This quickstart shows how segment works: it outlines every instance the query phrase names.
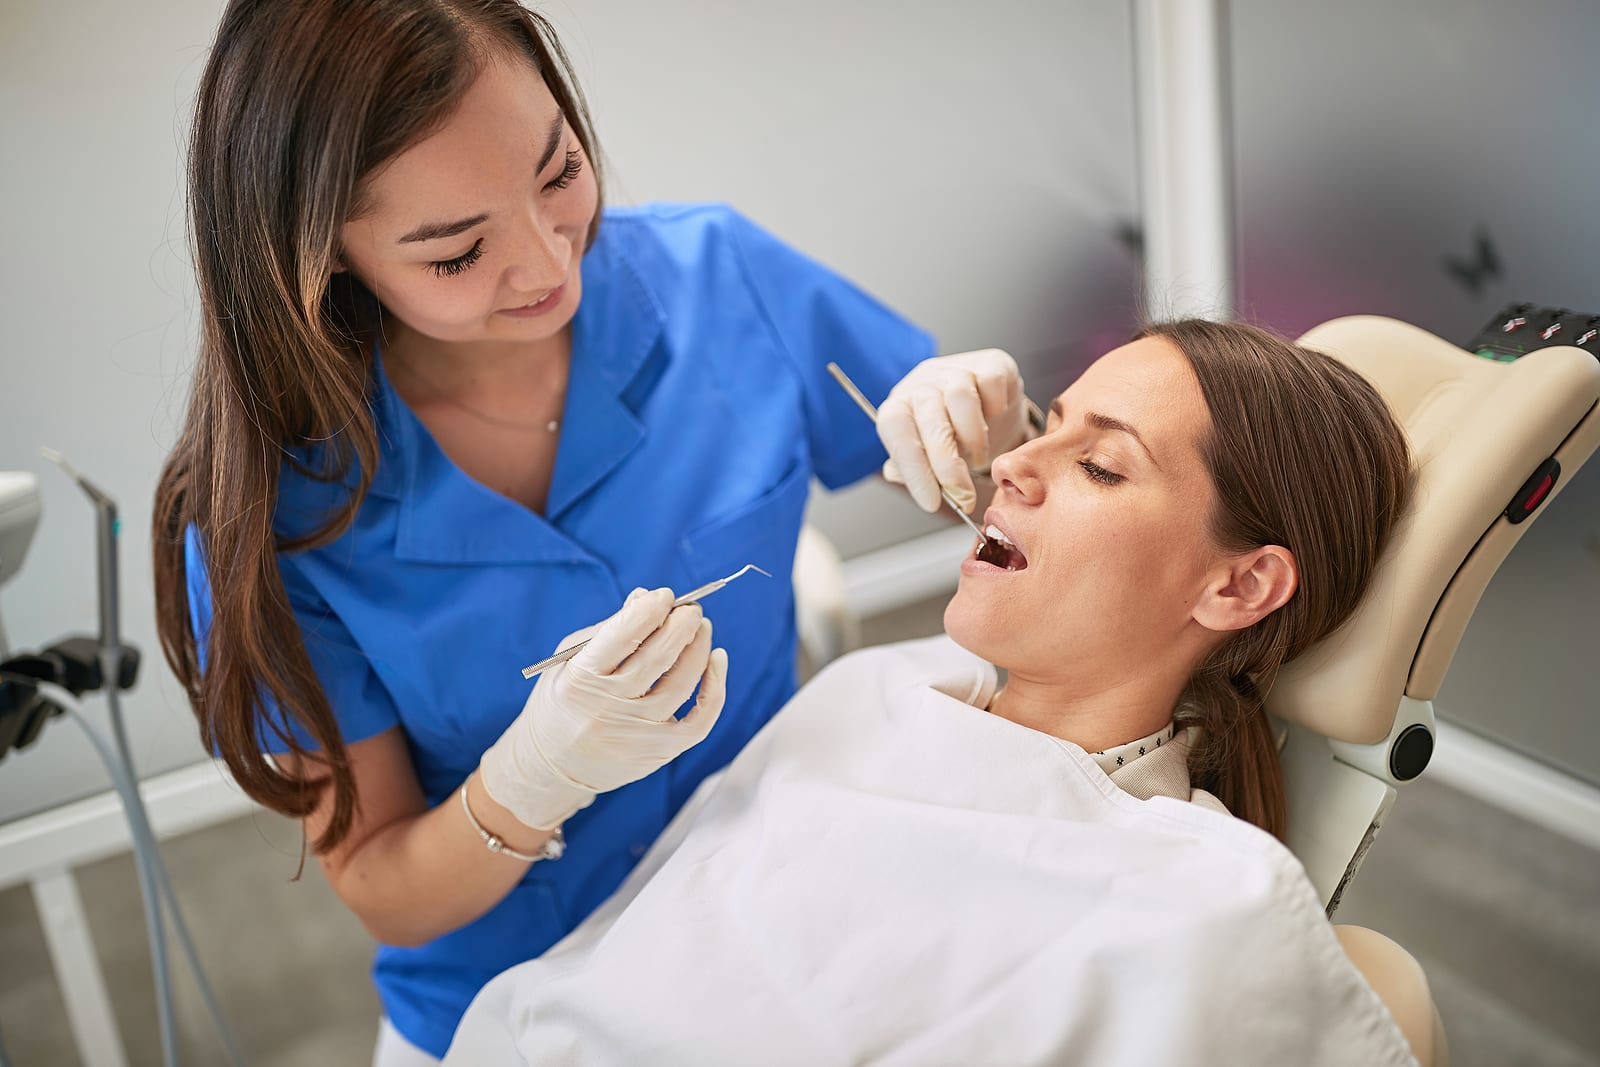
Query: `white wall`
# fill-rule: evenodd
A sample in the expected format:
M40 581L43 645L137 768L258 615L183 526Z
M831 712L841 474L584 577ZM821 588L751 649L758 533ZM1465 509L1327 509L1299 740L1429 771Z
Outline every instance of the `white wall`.
M543 5L562 33L586 87L609 164L614 201L725 199L931 328L948 350L1000 344L1022 357L1037 396L1052 395L1086 356L1126 333L1135 302L1134 263L1113 232L1134 210L1128 18L1121 0L977 4L940 0L774 4L744 0L564 2ZM58 448L122 502L125 635L146 653L142 682L127 702L136 760L150 774L202 756L190 714L157 652L147 542L151 490L182 410L195 335L180 166L188 106L221 5L213 0L149 2L6 0L0 9L0 207L5 254L0 260L0 468L40 472L45 516L24 571L0 593L0 607L14 645L26 649L95 625L92 512L64 477L37 458L40 443ZM59 720L35 746L0 762L0 821L104 788L104 777L72 725ZM815 514L849 555L937 526L888 488L870 485L821 502Z
M170 767L200 755L195 728L160 658L155 640L147 529L153 485L181 405L192 344L192 282L185 252L180 163L184 109L198 75L216 4L207 0L140 5L12 0L0 6L0 196L4 253L0 258L0 467L39 472L44 516L22 572L0 592L0 605L13 646L31 649L71 632L93 632L97 626L93 512L75 486L37 456L40 444L56 447L122 504L124 634L146 654L140 685L127 703L136 756L143 771ZM0 761L0 819L105 788L106 778L73 725L58 719L35 746Z

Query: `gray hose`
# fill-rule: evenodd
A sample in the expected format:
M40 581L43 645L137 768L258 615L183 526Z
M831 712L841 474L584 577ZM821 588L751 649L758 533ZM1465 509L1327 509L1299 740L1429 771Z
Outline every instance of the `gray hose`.
M202 965L192 938L181 912L169 874L160 857L158 845L141 800L137 820L130 816L130 828L143 838L143 846L154 858L152 865L161 891L169 908L173 925L209 1015L233 1067L242 1067L243 1061ZM116 685L115 661L121 657L107 650L102 651L102 675L106 680L106 691L115 736L129 778L136 780L121 713L120 695Z
M121 711L118 683L121 660L117 541L120 526L115 500L83 476L55 449L41 448L41 454L62 468L92 502L96 510L98 599L100 620L99 661L107 695L118 760L84 714L81 703L64 688L43 682L38 690L73 715L99 753L121 797L130 830L150 940L163 1048L167 1067L177 1067L176 1039L162 908L164 898L203 999L232 1065L240 1067L242 1060L202 968L137 788L137 777Z
M148 852L144 847L138 827L143 812L142 803L131 777L102 734L88 719L79 700L64 688L48 682L38 682L38 693L45 699L68 712L83 730L104 764L121 799L129 822L152 958L164 1061L167 1067L177 1067L176 1031L172 1009L169 970L161 911L160 889ZM115 686L115 676L108 680Z

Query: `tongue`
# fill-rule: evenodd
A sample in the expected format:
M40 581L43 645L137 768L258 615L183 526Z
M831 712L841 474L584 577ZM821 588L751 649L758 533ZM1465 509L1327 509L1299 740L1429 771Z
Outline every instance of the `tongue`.
M993 538L986 538L978 550L976 557L979 561L1004 569L1009 569L1012 552L998 540Z
M996 538L986 538L976 554L978 560L1005 570L1020 570L1026 567L1026 559L1019 551L1006 545Z

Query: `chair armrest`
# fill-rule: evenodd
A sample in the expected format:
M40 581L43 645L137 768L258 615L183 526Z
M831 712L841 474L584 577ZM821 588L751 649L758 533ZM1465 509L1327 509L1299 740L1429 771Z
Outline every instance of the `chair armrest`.
M1422 1067L1447 1067L1447 1054L1443 1031L1424 972L1415 959L1403 947L1376 931L1354 925L1335 925L1334 930L1346 953L1389 1010Z

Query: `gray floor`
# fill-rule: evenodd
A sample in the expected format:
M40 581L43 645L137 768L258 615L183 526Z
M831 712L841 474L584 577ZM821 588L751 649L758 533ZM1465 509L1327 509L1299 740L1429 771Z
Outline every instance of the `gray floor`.
M225 823L164 842L163 854L205 967L246 1060L255 1067L369 1063L377 1025L379 1003L366 975L373 941L331 892L314 861L299 881L292 881L299 860L298 824L265 813ZM149 956L135 871L130 856L120 856L79 868L78 879L131 1067L162 1063ZM0 891L0 1032L16 1067L66 1067L79 1063L28 888ZM184 1065L218 1064L226 1061L174 940L172 951Z
M1452 1062L1463 1067L1569 1067L1600 1064L1600 856L1424 779L1405 790L1337 918L1380 929L1417 955L1430 978L1450 1042ZM172 839L163 850L209 972L249 1062L258 1067L368 1063L379 1008L366 976L372 941L332 894L314 864L295 882L299 842L297 827L265 814ZM68 1067L78 1062L28 890L0 891L0 1031L17 1067ZM125 856L81 868L79 881L132 1065L160 1063L153 994L133 864ZM188 1065L222 1062L197 994L180 964L179 1011ZM870 622L862 636L871 643L933 632L941 605L920 605Z

